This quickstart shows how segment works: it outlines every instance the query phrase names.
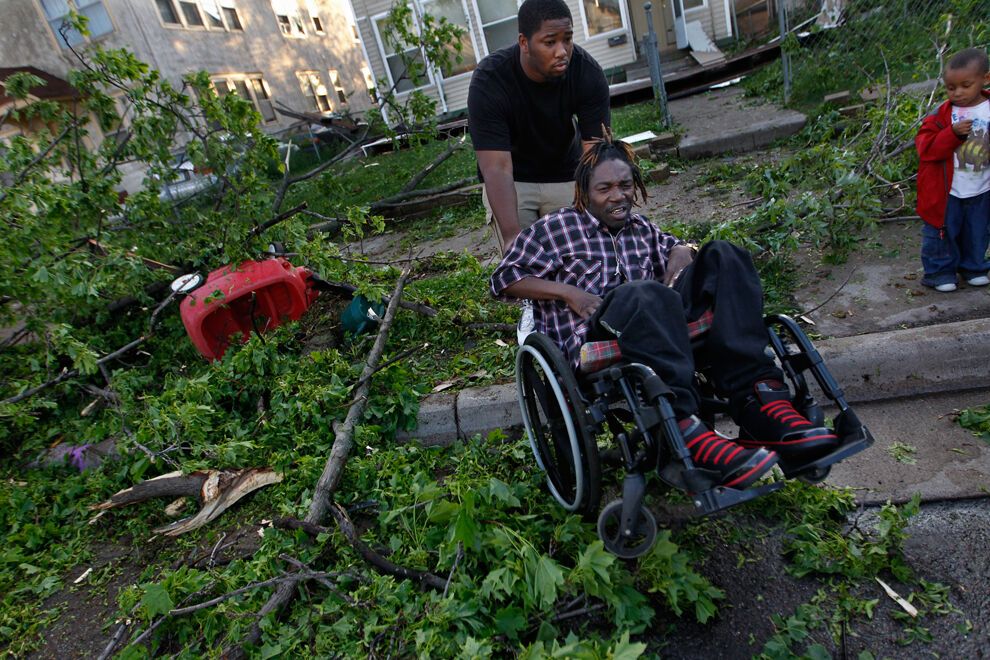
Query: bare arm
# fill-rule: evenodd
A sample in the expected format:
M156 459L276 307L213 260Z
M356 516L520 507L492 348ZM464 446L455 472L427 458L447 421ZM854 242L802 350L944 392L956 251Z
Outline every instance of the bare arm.
M482 150L475 152L486 189L486 193L499 229L502 235L503 243L507 249L520 230L517 207L517 198L513 180L513 171L510 151L501 151Z
M542 300L560 300L566 303L571 310L582 318L586 319L591 317L601 304L601 298L574 286L553 281L545 280L534 277L527 277L510 285L504 289L503 293L512 297Z
M682 244L673 247L668 260L666 270L664 274L663 283L668 286L673 285L682 270L690 264L694 260L695 251L690 245Z

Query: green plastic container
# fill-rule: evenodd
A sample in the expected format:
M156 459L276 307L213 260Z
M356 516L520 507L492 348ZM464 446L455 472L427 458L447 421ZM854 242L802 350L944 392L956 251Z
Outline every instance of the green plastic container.
M371 303L362 295L356 295L351 302L344 310L341 316L341 321L345 331L355 335L366 333L378 323L378 319L384 314L385 308L381 303ZM377 317L368 316L372 310Z

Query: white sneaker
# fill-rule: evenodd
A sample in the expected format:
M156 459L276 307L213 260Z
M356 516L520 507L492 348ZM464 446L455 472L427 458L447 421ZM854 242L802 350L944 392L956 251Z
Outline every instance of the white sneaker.
M970 286L985 286L990 284L990 277L984 275L982 276L978 276L968 279L967 282Z
M528 335L535 331L535 325L533 304L531 300L523 300L522 313L519 321L517 325L517 339L518 345L522 346Z
M957 287L956 283L946 283L934 286L934 289L939 292L951 292L956 291Z

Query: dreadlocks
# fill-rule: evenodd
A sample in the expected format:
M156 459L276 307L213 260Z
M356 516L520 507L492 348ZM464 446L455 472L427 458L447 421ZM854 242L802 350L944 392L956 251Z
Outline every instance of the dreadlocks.
M641 199L645 200L648 196L642 174L635 161L635 156L631 147L623 141L613 139L611 131L603 125L603 137L594 140L591 147L581 157L575 172L575 190L574 207L579 211L585 211L589 200L590 178L593 171L598 165L609 160L618 160L627 164L631 170L635 187L641 195ZM634 194L634 204L637 199Z

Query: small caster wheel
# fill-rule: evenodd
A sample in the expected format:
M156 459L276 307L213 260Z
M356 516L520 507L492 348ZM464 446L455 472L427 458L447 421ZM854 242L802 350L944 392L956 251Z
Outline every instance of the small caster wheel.
M628 536L620 534L622 511L622 499L616 499L607 504L601 512L598 518L597 531L607 550L613 554L623 559L634 559L640 557L650 550L654 543L657 533L657 525L654 515L645 507L640 507L638 519L634 528Z
M285 255L288 252L286 247L282 242L274 241L268 245L268 255L277 257Z
M803 473L796 478L805 483L814 485L820 483L826 479L830 475L831 466L820 468Z

